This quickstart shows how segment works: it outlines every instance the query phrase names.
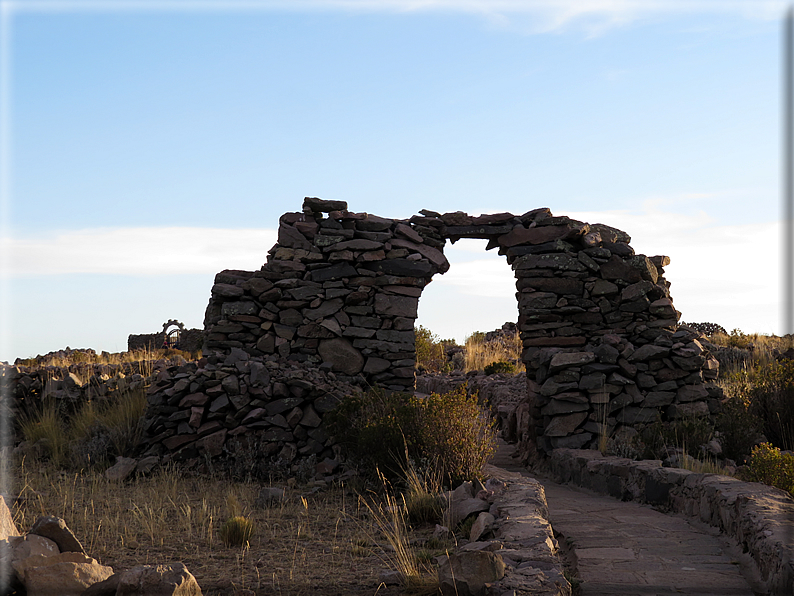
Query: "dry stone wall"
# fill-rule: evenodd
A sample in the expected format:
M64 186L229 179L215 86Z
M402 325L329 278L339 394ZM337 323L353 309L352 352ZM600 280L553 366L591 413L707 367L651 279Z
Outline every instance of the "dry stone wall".
M287 213L281 217L277 243L270 252L267 263L258 272L224 271L216 276L205 318L205 353L241 348L253 356L269 356L310 363L334 371L347 378L359 375L368 382L393 390L413 390L415 364L414 323L422 290L434 274L448 271L449 265L441 250L445 242L438 231L444 223L436 217L418 217L408 221L386 219L363 213L348 212L344 202L306 199L303 213Z
M348 211L345 202L306 198L301 212L282 215L276 244L271 250L266 264L257 272L223 271L217 275L205 317L205 353L227 354L235 347L256 358L293 360L335 372L341 379L385 387L391 390L414 390L415 378L414 324L421 292L434 275L450 268L442 252L446 241L480 237L506 257L516 277L519 328L524 347L523 359L527 367L527 397L514 411L515 437L526 455L537 446L545 452L557 447L578 448L592 446L600 434L644 422L710 415L718 411L720 392L714 384L719 365L698 340L697 331L680 325L664 273L669 257L636 255L627 233L608 226L553 216L547 208L536 209L519 216L508 213L473 216L460 212L442 214L425 210L407 220L389 219Z
M301 461L312 459L325 467L329 473L335 469L339 459L333 443L322 426L322 416L336 407L342 397L353 392L355 388L337 379L334 373L298 362L279 362L251 356L240 348L232 348L225 358L213 356L160 371L147 390L148 400L140 452L142 457L155 457L161 462L171 461L196 462L214 458L242 458L244 448L251 459L247 473L259 473L265 478L267 470L295 473Z

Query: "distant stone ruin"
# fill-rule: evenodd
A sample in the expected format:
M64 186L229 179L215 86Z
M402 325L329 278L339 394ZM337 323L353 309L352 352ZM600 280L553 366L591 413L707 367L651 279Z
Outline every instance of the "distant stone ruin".
M205 354L229 355L235 349L251 358L283 359L329 371L342 382L376 385L392 390L413 391L415 383L414 327L420 295L434 275L450 269L443 252L446 241L479 237L503 254L514 271L528 395L515 412L516 437L525 448L592 447L601 433L645 422L709 415L719 409L720 390L714 385L719 363L703 349L696 331L677 324L680 314L675 310L664 273L669 257L637 255L629 244L629 235L615 228L554 216L546 207L518 215L507 213L473 216L460 212L442 214L425 210L405 221L348 211L346 202L306 198L301 212L284 214L280 219L277 244L270 250L266 264L257 272L227 270L217 274L205 316Z
M202 329L185 329L184 324L176 320L172 319L163 324L163 328L161 332L150 334L132 334L128 336L128 345L127 350L130 352L140 350L152 350L164 348L178 349L189 352L196 352L202 348L204 339Z

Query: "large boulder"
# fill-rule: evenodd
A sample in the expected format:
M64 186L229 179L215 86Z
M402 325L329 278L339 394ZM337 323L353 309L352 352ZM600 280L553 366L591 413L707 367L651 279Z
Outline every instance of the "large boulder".
M500 556L492 552L484 551L470 551L447 555L441 560L438 570L438 575L441 592L446 596L480 596L484 594L486 589L486 585L504 578L505 564Z
M89 586L102 581L114 574L111 567L100 565L96 560L81 553L71 552L65 552L51 556L35 555L14 563L14 569L22 579L28 596L80 596Z
M28 534L33 534L45 537L55 542L62 553L69 552L85 553L84 549L79 541L73 533L67 526L64 520L60 518L52 516L45 516L37 518L30 530Z

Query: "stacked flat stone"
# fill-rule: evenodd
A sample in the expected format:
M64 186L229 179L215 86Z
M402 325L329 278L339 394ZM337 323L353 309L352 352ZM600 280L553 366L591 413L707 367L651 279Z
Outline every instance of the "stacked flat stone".
M680 313L675 310L663 268L670 263L669 257L636 255L625 232L600 224L591 225L563 217L553 217L546 208L522 216L522 224L495 240L516 274L519 308L519 327L525 351L522 356L528 371L528 398L517 410L519 438L525 448L593 447L599 436L616 432L620 426L693 416L706 416L719 410L720 391L711 381L717 378L718 364L698 342L699 332L678 325Z
M347 377L361 375L368 382L392 390L413 390L415 362L414 325L421 291L434 274L448 271L449 265L441 250L444 244L438 232L443 223L435 217L419 217L408 221L381 218L363 213L350 213L345 202L306 198L302 213L287 213L281 217L277 243L271 250L266 264L258 272L224 271L216 276L205 318L206 343L204 353L241 348L253 356L275 356L325 367Z
M335 408L343 396L354 392L355 388L336 379L335 375L303 363L276 362L250 356L240 348L234 348L223 360L214 356L160 371L148 389L148 406L146 411L140 453L144 457L158 456L160 462L193 460L229 455L232 438L243 440L248 435L264 445L262 454L285 468L301 459L314 456L319 460L336 457L332 442L321 425L323 415Z

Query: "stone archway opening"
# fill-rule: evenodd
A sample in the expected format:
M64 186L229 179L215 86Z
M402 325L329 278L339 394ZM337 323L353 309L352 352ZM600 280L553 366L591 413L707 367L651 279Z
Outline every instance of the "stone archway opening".
M476 332L483 332L499 328L507 321L516 322L518 317L515 282L513 272L503 256L498 255L495 250L486 250L487 241L480 239L462 239L454 244L447 243L443 251L451 265L447 273L434 275L432 283L425 287L420 298L417 324L429 329L441 337L453 339L462 346L466 338Z

